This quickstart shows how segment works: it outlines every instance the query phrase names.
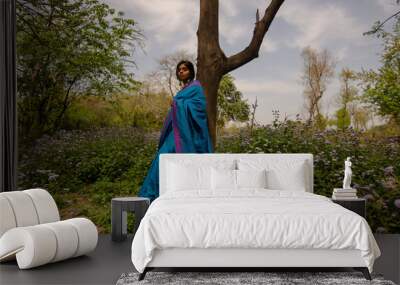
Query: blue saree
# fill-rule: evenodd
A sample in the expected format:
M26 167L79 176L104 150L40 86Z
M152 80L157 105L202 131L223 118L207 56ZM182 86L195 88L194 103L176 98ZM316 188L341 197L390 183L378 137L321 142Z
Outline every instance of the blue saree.
M201 85L199 81L195 80L177 93L174 98L165 120L163 126L159 140L157 153L151 164L150 169L139 192L139 197L148 197L152 201L159 196L159 155L162 153L209 153L213 152L212 144L208 129L206 106L206 99Z

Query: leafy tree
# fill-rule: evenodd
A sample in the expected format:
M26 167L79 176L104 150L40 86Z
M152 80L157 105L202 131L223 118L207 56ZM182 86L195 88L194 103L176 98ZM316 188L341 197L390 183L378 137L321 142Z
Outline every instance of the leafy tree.
M234 83L234 78L231 74L227 74L222 77L219 85L218 92L218 97L217 126L219 128L223 128L225 124L229 121L237 121L244 122L249 120L250 107L246 100L243 100L242 92L238 91Z
M352 112L352 122L356 131L365 130L367 129L367 125L371 118L371 114L372 115L367 109L360 107L356 107Z
M118 12L97 0L56 0L52 1L42 0L29 1L17 0L17 68L19 129L22 136L34 138L46 133L51 133L59 128L73 97L83 94L107 95L114 91L134 87L136 83L131 72L126 69L133 65L132 55L136 46L142 43L142 37L133 20L124 18L122 12Z
M377 70L364 70L358 74L362 82L363 90L364 92L363 97L364 101L372 104L380 115L389 117L389 119L400 125L400 15L397 15L395 24L392 32L388 32L381 30L379 30L375 33L378 38L382 38L384 47L381 57L382 66Z
M357 88L351 83L355 80L356 80L356 73L351 70L347 68L343 68L339 75L340 80L341 82L341 86L339 96L339 103L343 108L348 109L349 109L349 104L355 100L358 92Z
M343 68L339 75L340 80L341 84L339 95L337 98L337 103L339 107L335 114L336 120L336 125L338 129L344 129L349 127L351 123L351 119L352 111L355 111L355 102L358 90L352 83L356 78L356 76L354 72L347 68Z

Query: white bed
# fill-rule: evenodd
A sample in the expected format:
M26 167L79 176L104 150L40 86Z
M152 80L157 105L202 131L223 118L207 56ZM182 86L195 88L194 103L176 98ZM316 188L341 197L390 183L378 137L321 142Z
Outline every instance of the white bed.
M140 280L148 270L157 267L332 267L352 267L360 269L368 279L375 260L381 254L368 225L364 218L332 202L328 198L313 194L313 159L311 154L161 154L160 159L160 197L152 203L141 223L132 243L132 261L136 269L142 273ZM269 172L265 176L269 183L263 187L245 187L238 188L238 184L254 186L261 172L257 172L261 166ZM212 179L212 188L205 184L208 167L213 167ZM191 177L186 170L198 167L199 172L195 178ZM236 173L234 189L228 182L230 173ZM198 188L186 189L184 185L191 184L190 178ZM242 172L231 172L237 168ZM219 189L215 188L217 182Z

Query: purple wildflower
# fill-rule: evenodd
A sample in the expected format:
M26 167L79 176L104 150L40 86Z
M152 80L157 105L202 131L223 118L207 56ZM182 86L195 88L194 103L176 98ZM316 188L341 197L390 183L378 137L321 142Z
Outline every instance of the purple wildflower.
M372 200L370 201L374 200L374 198L372 194L366 194L363 198L367 200L367 201Z
M379 227L376 229L376 233L382 233L380 234L385 233L386 233L386 228L384 227Z
M389 166L385 168L384 169L384 175L387 176L393 176L394 174L394 168L393 166Z

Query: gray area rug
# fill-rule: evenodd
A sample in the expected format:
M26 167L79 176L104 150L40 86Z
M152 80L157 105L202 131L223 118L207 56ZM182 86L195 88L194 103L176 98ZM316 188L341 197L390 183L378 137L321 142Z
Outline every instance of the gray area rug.
M122 274L116 284L118 285L149 284L155 284L159 285L168 284L176 285L193 284L211 284L215 285L220 284L227 285L238 284L281 284L285 285L310 284L326 284L331 285L364 284L395 285L393 281L384 280L382 276L372 274L373 281L366 280L361 272L155 272L149 271L144 280L138 281L139 273L132 273Z

